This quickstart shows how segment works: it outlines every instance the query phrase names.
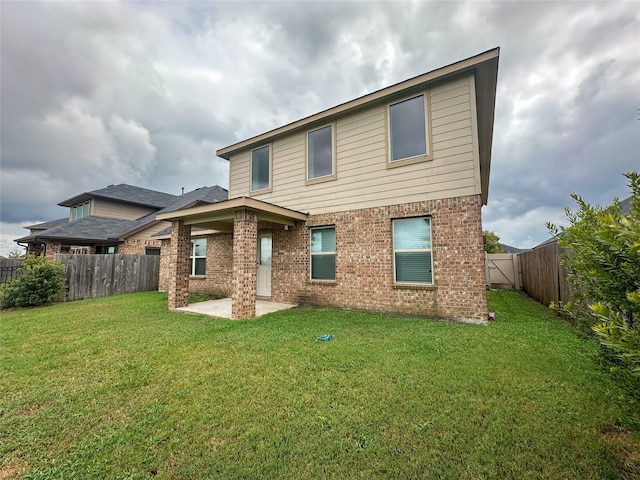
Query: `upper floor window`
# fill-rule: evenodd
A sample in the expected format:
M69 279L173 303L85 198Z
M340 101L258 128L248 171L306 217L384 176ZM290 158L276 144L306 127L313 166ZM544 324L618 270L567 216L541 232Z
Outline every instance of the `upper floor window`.
M392 162L424 156L428 155L428 150L426 112L426 106L425 95L422 94L415 97L408 99L389 105L389 130L390 152L390 162Z
M311 279L318 280L335 280L336 264L336 244L335 227L312 228L310 231L311 253Z
M428 216L419 218L410 218L393 220L394 278L394 283L425 284L433 284L433 274L431 240L431 220Z
M90 208L90 202L87 202L71 207L71 220L75 220L89 216Z
M270 146L267 145L251 151L251 190L253 192L270 188L270 171L271 167L270 165L271 161Z
M332 124L309 132L307 135L307 180L311 180L326 177L334 176L333 129Z
M190 257L190 275L206 275L206 262L207 238L197 238L191 240Z

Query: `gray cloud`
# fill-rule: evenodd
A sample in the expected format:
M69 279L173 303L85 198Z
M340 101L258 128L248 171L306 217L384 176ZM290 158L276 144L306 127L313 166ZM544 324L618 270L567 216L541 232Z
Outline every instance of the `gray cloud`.
M207 184L228 185L228 163L215 157L216 149L364 94L499 45L501 53L489 205L484 209L485 228L495 230L505 242L522 248L546 239L545 220L559 221L573 191L596 203L608 203L614 195L627 196L623 171L640 168L640 97L640 13L633 2L186 2L159 3L69 2L4 2L1 20L1 216L0 249L4 254L14 238L24 233L20 225L58 218L66 213L56 202L81 192L121 181L175 193Z

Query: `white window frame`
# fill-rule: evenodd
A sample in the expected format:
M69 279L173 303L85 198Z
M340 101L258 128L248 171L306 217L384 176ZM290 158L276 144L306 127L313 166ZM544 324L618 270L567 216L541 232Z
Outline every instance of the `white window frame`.
M430 132L431 121L430 94L429 89L416 94L395 100L387 105L386 111L387 125L387 141L388 145L387 152L387 168L392 168L426 161L432 159L432 142ZM393 106L423 96L425 120L425 143L426 153L413 156L396 159L392 159L392 142L391 109Z
M394 284L401 285L434 286L433 253L432 221L432 216L422 216L420 217L409 217L392 219L392 240L393 248L392 252L393 256L393 276ZM430 252L430 260L431 282L417 282L399 281L397 280L396 257L396 253L425 253ZM429 232L430 244L428 248L420 249L396 249L395 224L404 220L413 220L415 219L429 219Z
M190 255L189 259L190 263L190 268L189 275L192 276L202 277L206 275L207 254L206 256L208 244L207 237L198 237L190 239ZM205 243L205 255L196 255L195 241L204 239ZM196 274L196 259L205 259L205 274ZM191 250L193 250L193 255L191 254Z
M305 164L306 184L308 185L337 179L336 170L336 126L334 121L333 123L325 124L312 129L306 132L305 139ZM309 166L310 158L309 150L310 144L309 139L309 135L319 130L321 130L328 127L330 128L331 140L331 160L332 170L330 174L317 177L310 178L309 174L310 170Z
M273 150L272 145L271 143L265 144L255 148L251 149L249 158L250 178L250 194L254 195L257 194L267 193L272 191L273 158ZM269 159L268 186L253 190L254 183L253 174L253 154L257 151L262 149L268 147Z
M336 229L335 225L324 225L322 226L311 227L309 230L309 252L310 256L309 269L309 280L316 282L336 282L337 258L336 252L337 246L337 242ZM312 234L314 230L324 230L327 229L334 229L334 237L336 240L336 244L332 252L313 252L311 245L312 238ZM334 275L332 279L313 278L313 256L322 256L324 255L333 255L335 260L334 263Z

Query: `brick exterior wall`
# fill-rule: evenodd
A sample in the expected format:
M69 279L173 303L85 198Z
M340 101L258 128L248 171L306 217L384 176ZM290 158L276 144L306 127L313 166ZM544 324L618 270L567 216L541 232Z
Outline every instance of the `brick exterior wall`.
M228 297L232 296L233 250L233 234L227 234L207 235L207 248L206 275L203 277L190 277L190 284L189 291L194 293L214 295L224 297Z
M145 255L145 247L161 247L162 244L160 240L139 240L125 240L125 242L117 246L116 253L119 254L132 254Z
M168 292L171 276L173 272L170 269L170 239L162 239L161 242L161 256L160 260L159 283L159 291L166 291Z
M232 293L233 251L233 237L231 233L211 235L207 236L207 252L206 273L204 277L189 276L189 292L224 297L231 297ZM163 239L161 246L159 285L159 290L168 291L170 277L169 260L170 239Z
M198 287L202 287L201 293L224 293L226 289L236 288L241 302L236 319L254 315L257 248L257 230L271 230L273 237L272 268L272 301L325 306L469 321L486 321L488 316L480 195L462 197L310 216L308 220L286 230L283 225L261 222L255 227L255 214L248 212L236 217L233 237L245 239L236 243L237 265L232 265L230 252L233 248L231 235L209 236L207 246L207 274ZM392 219L430 215L431 222L434 286L410 286L394 285ZM331 225L336 227L336 280L331 282L309 280L309 227ZM161 271L165 264L161 259Z
M232 318L250 318L255 316L257 268L257 234L258 230L257 213L249 210L238 210L235 214L233 240L233 270L232 283L233 287L232 298Z
M168 250L168 267L170 274L167 287L168 293L168 305L170 309L178 308L188 305L189 281L189 257L191 226L185 226L183 220L175 220L172 224L172 228L171 239Z
M273 234L272 300L279 302L331 306L379 312L407 314L468 321L486 321L488 315L481 216L481 200L479 195L310 216L307 222L287 231L280 226L274 226ZM392 219L417 216L431 216L434 286L412 286L394 285ZM336 225L336 282L312 281L309 277L309 227Z
M46 247L45 256L46 258L50 260L54 260L54 258L55 254L60 253L61 253L62 249L62 245L61 244L56 242L51 242L53 243L47 243Z

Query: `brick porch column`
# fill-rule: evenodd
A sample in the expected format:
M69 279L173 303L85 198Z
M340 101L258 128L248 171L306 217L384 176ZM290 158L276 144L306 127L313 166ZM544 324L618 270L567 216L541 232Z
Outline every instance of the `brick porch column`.
M232 292L232 318L238 319L255 317L256 313L257 250L257 213L249 210L237 210L235 214L233 240L233 269Z
M169 309L183 307L188 305L189 281L189 265L190 243L191 225L184 225L184 220L180 219L172 221L172 227L171 238L168 251L168 263L169 277L167 281L168 297L168 305Z
M52 243L47 243L46 246L45 257L50 260L54 260L55 254L60 253L61 253L61 244L56 242Z

